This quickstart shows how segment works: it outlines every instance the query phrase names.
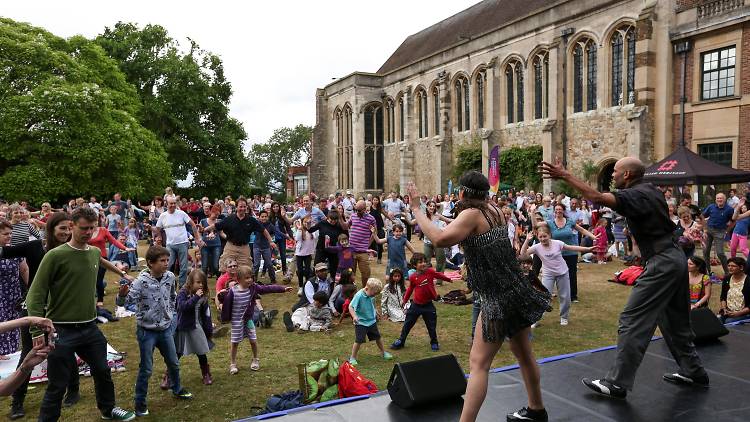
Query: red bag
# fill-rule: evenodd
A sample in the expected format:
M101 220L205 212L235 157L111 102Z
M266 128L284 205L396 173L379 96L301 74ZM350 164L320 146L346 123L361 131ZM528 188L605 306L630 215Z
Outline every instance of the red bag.
M630 266L619 272L615 274L615 278L614 281L618 283L623 284L630 286L634 285L636 279L646 270L640 266Z
M348 362L344 362L339 368L338 379L338 383L339 397L342 398L359 396L372 394L378 392L378 388L374 382L366 378L352 365Z

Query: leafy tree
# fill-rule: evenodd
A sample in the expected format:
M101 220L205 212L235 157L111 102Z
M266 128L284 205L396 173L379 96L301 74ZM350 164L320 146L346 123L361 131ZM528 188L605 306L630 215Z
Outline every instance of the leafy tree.
M537 145L526 147L512 147L501 151L500 156L500 176L501 182L520 188L525 188L538 189L541 185L542 181L541 176L538 171L538 166L542 160L542 147Z
M107 28L95 41L118 62L128 81L134 85L143 104L139 119L142 125L154 132L163 145L172 164L172 176L177 179L184 179L191 173L193 177L193 189L209 196L222 196L227 193L240 193L247 189L251 166L243 153L242 142L247 136L241 122L229 116L229 105L232 93L231 85L225 76L222 61L218 56L203 50L191 39L189 51L182 53L178 44L160 25L148 25L141 29L136 24L119 22L112 28Z
M313 128L300 124L293 128L284 127L275 130L267 142L254 144L248 154L248 158L251 164L251 184L268 192L280 193L285 191L286 176L288 167L309 165L310 157L310 143Z
M452 173L453 179L457 182L460 177L467 171L471 170L482 171L482 147L480 139L475 137L468 143L458 147L456 162Z
M164 149L151 132L143 128L136 118L141 107L135 89L129 84L115 62L109 58L99 46L80 36L64 40L42 29L8 19L0 18L0 79L0 191L7 200L26 199L35 202L92 194L102 195L120 191L127 196L142 196L155 194L170 182L169 166Z

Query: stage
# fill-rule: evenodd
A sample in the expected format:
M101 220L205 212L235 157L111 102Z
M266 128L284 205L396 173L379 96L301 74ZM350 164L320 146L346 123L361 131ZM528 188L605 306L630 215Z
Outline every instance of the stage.
M710 389L695 388L675 385L662 380L662 374L676 371L677 367L662 339L655 339L650 345L638 372L634 390L629 393L626 401L609 399L595 394L581 383L581 377L600 377L605 374L615 356L614 346L544 359L540 363L544 401L552 421L706 421L717 422L750 420L750 411L745 401L750 391L750 324L742 325L728 326L730 333L718 341L698 346L698 351L711 382ZM340 400L298 408L282 413L261 415L244 421L272 419L279 422L306 421L414 421L437 422L458 420L462 405L460 400L409 410L403 410L392 404L386 390L373 395ZM526 395L517 365L494 369L490 375L488 393L477 421L504 421L504 415L526 404ZM502 353L509 353L505 347Z

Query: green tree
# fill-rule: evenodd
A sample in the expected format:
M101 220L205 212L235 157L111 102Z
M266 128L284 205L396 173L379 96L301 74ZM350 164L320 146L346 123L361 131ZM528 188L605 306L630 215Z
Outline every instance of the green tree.
M64 40L42 29L8 19L0 18L0 77L0 191L7 200L26 199L35 202L91 194L102 195L120 191L127 196L143 196L155 194L170 182L169 166L164 149L152 133L141 126L137 119L140 103L135 90L125 79L124 75L99 46L80 36Z
M254 144L248 154L248 159L251 164L251 182L252 186L260 188L267 192L279 193L285 191L285 184L288 167L309 165L312 127L300 124L293 128L284 127L275 130L267 142Z
M459 146L457 152L456 164L453 169L452 175L456 183L461 176L467 171L471 170L482 171L482 148L480 138L474 138L469 143Z
M222 61L218 56L202 49L191 39L188 52L181 52L178 44L160 25L148 25L141 29L136 24L119 22L112 28L107 28L95 41L118 62L128 81L135 86L143 105L139 120L143 126L154 132L163 145L172 164L172 176L177 179L185 179L190 173L193 177L192 190L211 196L222 196L227 193L240 193L247 190L251 167L243 152L242 142L247 136L241 122L229 116L229 105L232 93L231 85L225 76Z
M500 157L500 181L518 188L526 188L537 189L541 186L542 180L538 170L538 166L542 160L542 147L538 145L526 147L512 147L508 149L501 150Z

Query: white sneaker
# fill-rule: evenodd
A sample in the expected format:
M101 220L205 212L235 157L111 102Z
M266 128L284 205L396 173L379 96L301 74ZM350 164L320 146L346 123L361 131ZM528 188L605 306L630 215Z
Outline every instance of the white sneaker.
M563 326L567 326L569 322L568 319L564 318L561 318L560 321L560 325Z
M539 322L535 322L537 323L533 323L530 327L531 329L535 329L536 328L540 325Z

